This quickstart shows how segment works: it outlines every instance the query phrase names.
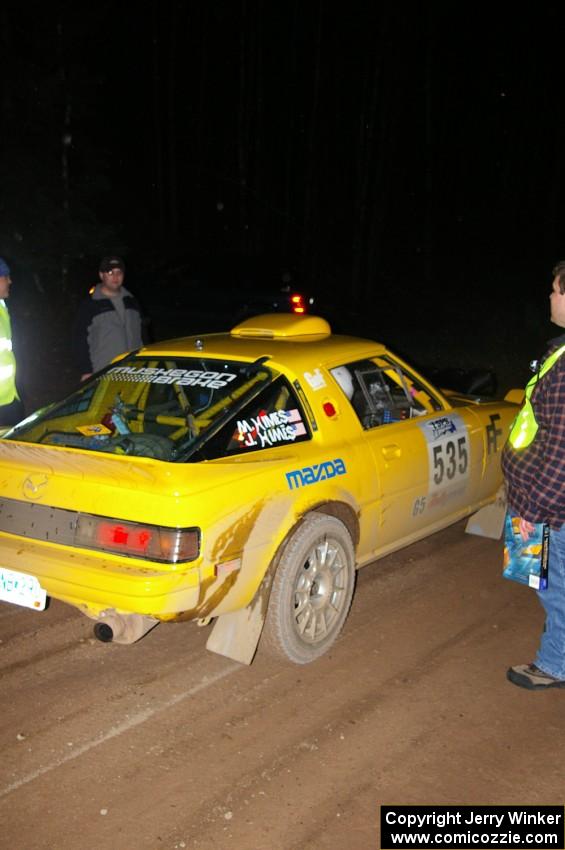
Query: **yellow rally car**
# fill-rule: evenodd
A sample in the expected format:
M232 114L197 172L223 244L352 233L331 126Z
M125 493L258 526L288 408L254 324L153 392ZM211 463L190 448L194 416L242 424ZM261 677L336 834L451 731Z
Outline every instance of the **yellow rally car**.
M49 596L67 602L95 620L98 638L130 644L160 621L197 620L201 625L215 619L207 648L250 664L260 638L271 650L299 664L309 662L328 650L343 626L352 600L356 568L447 526L492 501L501 482L500 453L518 407L510 402L487 402L438 391L380 343L333 334L323 318L276 314L249 318L230 332L153 344L110 365L65 400L39 411L5 434L0 443L0 600L42 610Z

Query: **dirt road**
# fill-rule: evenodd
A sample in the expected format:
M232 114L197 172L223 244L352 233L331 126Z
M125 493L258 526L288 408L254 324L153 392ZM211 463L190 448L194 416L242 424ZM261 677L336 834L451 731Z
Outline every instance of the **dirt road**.
M500 579L500 543L464 535L462 523L362 570L352 611L342 636L331 653L307 668L274 663L260 654L249 669L205 651L207 631L192 624L162 625L134 646L105 645L93 640L90 622L58 602L42 614L0 604L1 711L0 846L12 850L176 850L182 848L257 850L363 850L379 847L378 810L379 804L563 804L563 740L565 729L565 692L528 693L505 682L507 665L531 660L542 620L534 592Z

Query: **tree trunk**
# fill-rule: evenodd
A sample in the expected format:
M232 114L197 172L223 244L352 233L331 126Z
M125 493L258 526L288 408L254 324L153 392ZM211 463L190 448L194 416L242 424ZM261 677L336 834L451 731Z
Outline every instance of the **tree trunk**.
M240 52L239 67L240 71L239 88L238 133L238 173L239 195L238 199L240 244L247 247L248 207L247 203L249 152L249 111L248 90L250 85L249 78L249 45L248 41L249 31L247 16L248 9L246 0L242 0L241 9Z
M166 237L165 214L165 192L163 176L164 172L163 163L162 116L161 67L161 37L159 9L154 4L153 11L153 37L152 41L153 77L153 108L152 113L154 132L154 156L152 164L152 180L156 201L155 208L157 220L158 241L158 250L162 251L165 247Z
M317 15L313 62L313 75L312 98L310 109L310 117L307 135L307 159L305 177L302 259L302 266L310 282L316 281L317 271L317 259L314 246L316 242L315 235L314 208L317 189L318 170L316 166L317 152L316 139L320 89L321 69L322 23L324 5L323 0L319 0Z
M294 231L293 181L294 175L294 150L297 127L295 118L296 108L294 93L294 88L297 82L298 74L298 60L296 47L298 39L300 12L298 2L294 2L291 35L289 47L290 57L286 72L290 83L287 88L287 99L286 108L287 122L285 147L283 196L283 207L284 211L282 245L284 255L288 256L290 252L291 240L291 226Z
M177 7L177 0L171 0L170 9L168 39L168 78L167 82L168 142L168 206L169 214L168 243L171 249L175 250L178 242L179 228L177 178L176 116L176 57L178 20Z
M58 73L63 95L63 109L62 124L60 129L61 161L61 189L63 232L63 248L61 256L60 275L61 292L65 294L68 290L69 265L70 261L68 249L71 222L70 179L69 153L72 142L71 126L72 108L71 97L69 89L64 44L64 32L62 20L57 23Z

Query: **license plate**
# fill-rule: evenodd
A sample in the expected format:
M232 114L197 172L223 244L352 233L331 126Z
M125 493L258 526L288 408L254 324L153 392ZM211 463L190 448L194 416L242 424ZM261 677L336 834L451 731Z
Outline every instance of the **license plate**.
M25 574L0 567L0 600L37 610L44 610L46 606L46 591L41 587L39 582L35 577Z

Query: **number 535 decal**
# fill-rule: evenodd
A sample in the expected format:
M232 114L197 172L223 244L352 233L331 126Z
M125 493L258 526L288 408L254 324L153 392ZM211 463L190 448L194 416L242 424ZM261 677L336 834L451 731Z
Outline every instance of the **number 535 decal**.
M459 482L468 476L470 461L470 446L468 433L464 422L458 414L450 415L426 422L419 423L425 437L428 447L429 471L428 487L430 492L446 488L453 482Z
M432 447L433 466L433 481L438 486L442 485L446 478L449 482L458 476L464 475L467 471L469 457L467 435L456 437L456 441L452 440L448 440L442 444L437 444Z

